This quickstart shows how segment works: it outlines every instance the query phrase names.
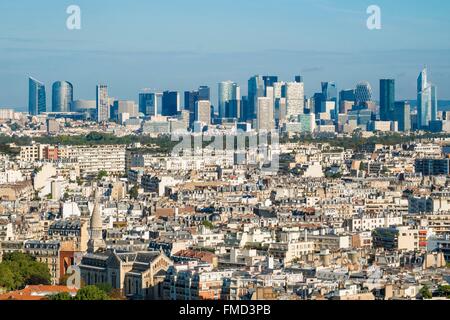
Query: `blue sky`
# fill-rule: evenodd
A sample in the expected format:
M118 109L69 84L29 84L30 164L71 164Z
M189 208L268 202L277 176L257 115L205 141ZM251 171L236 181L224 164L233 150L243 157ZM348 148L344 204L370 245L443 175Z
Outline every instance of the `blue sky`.
M336 81L339 89L354 87L357 82L368 79L378 95L378 78L395 78L397 82L397 99L415 98L416 77L425 64L429 67L431 81L437 85L440 99L450 99L450 2L439 0L344 0L240 0L130 0L126 1L110 0L57 0L0 1L0 107L14 106L24 108L27 104L27 76L31 75L46 83L49 105L51 84L57 80L71 81L75 86L75 99L94 99L96 83L107 83L110 88L110 95L122 99L136 99L140 89L148 88L160 90L167 89L183 91L205 84L213 87L214 101L218 81L233 80L240 83L245 93L247 79L254 74L275 74L288 81L297 73L305 77L306 94L311 95L320 89L320 81ZM80 5L82 15L82 30L72 32L66 28L66 8L72 4ZM367 7L372 4L380 5L382 16L382 30L371 31L366 28Z

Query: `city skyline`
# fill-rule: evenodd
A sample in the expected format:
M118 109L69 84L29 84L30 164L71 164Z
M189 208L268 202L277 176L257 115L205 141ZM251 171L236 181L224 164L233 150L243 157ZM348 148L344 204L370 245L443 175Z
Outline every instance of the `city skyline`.
M108 83L115 95L124 99L137 99L137 91L146 87L182 92L204 84L214 87L218 82L230 79L240 85L245 93L249 74L276 74L285 80L298 73L304 76L306 94L310 96L319 89L322 81L336 81L339 90L351 87L361 81L369 81L375 88L374 96L378 96L378 79L396 79L396 88L399 99L410 99L414 97L418 69L428 65L435 83L440 87L439 96L444 99L450 98L448 53L449 35L445 32L448 22L444 9L449 5L435 0L424 4L401 1L378 1L382 15L382 30L369 30L366 26L368 1L348 1L344 4L331 4L326 1L301 1L283 0L273 4L268 1L240 4L236 11L222 4L209 5L203 0L192 1L189 5L177 0L152 4L134 0L125 9L115 1L105 4L79 1L82 14L82 30L69 31L65 26L67 2L56 4L45 1L38 4L30 3L26 11L21 4L0 5L0 16L7 37L0 37L0 84L4 89L0 94L0 106L26 109L27 101L23 94L26 89L26 76L35 76L48 85L58 80L69 80L77 89L75 96L81 99L93 99L93 87L98 83ZM234 24L222 29L223 22L233 12ZM143 14L149 10L159 13L148 22ZM33 22L32 13L43 16L39 23ZM169 16L178 23L172 25L165 22ZM269 20L276 28L262 28ZM212 99L216 105L217 93L214 89ZM276 41L262 41L276 36ZM114 24L109 21L126 21Z

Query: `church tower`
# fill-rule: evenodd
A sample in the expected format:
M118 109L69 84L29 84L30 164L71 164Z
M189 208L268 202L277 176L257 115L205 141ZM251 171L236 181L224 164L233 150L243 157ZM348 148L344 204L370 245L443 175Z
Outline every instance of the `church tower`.
M96 191L95 198L95 202L92 214L90 221L90 239L88 243L88 253L94 253L100 250L106 249L106 244L103 238L103 234L102 217L100 211L99 199Z

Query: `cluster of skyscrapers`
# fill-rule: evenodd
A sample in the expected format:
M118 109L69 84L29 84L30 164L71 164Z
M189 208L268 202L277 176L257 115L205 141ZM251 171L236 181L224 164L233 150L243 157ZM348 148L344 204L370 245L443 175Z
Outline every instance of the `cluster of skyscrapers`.
M191 129L195 122L208 126L212 124L223 124L235 122L247 122L256 130L271 130L276 128L289 127L298 124L311 130L316 126L340 126L351 123L357 126L366 126L374 122L397 122L399 131L429 129L438 119L438 109L436 87L428 81L426 68L419 74L417 92L417 116L413 122L411 106L408 102L396 100L394 79L380 79L380 104L374 102L372 88L368 82L358 83L354 89L338 91L336 82L322 82L320 91L308 99L305 95L305 88L302 76L295 76L295 80L291 82L279 81L278 76L253 76L248 81L248 94L243 96L239 85L231 80L218 83L218 103L214 106L211 102L211 89L207 86L201 86L196 90L184 92L184 107L181 106L180 93L176 91L152 92L148 90L140 93L138 105L131 101L122 101L109 98L107 85L98 85L96 91L96 101L73 101L73 85L65 81L55 82L52 87L52 111L61 113L68 112L77 112L81 109L90 109L93 118L99 122L116 121L124 114L129 118L149 118L158 116L175 117L182 114ZM29 78L29 114L36 115L47 111L45 85L34 78Z

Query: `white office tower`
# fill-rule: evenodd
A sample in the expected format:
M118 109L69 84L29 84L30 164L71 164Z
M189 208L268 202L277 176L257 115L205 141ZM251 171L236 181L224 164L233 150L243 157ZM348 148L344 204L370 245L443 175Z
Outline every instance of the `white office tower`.
M284 98L284 96L283 92L285 89L286 83L284 82L277 82L273 84L274 92L274 99L279 99Z
M336 105L335 101L322 101L321 111L322 109L323 111L323 113L327 115L327 119L329 116L329 119L335 119L336 115Z
M268 131L273 130L275 126L274 122L273 97L259 97L257 100L257 111L256 128L258 132L263 131Z
M203 100L205 101L197 101L195 104L195 121L198 122L202 123L209 126L211 123L211 105L210 101Z
M107 87L106 85L99 85L97 86L96 95L96 100L97 118L97 122L100 122L99 123L108 121L110 117L110 106Z
M286 83L286 118L288 119L292 117L296 117L299 115L304 113L304 83L294 82Z

